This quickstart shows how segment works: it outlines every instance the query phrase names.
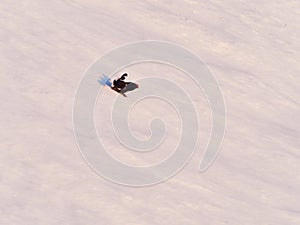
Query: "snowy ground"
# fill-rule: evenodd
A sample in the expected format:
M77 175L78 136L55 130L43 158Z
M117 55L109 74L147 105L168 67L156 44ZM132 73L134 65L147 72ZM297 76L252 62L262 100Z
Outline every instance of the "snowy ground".
M244 0L180 1L132 1L66 0L60 1L2 0L0 4L0 30L1 112L0 123L2 128L0 136L0 224L6 225L57 224L65 225L102 224L158 224L177 225L187 224L286 225L300 224L300 86L300 4L299 0L248 1ZM210 130L210 112L204 97L197 92L194 101L198 103L201 123L199 149L189 164L176 176L164 183L146 188L133 188L120 186L106 181L91 170L82 158L74 140L72 124L72 109L73 99L80 79L93 62L110 50L126 43L146 39L155 39L173 42L190 49L207 63L221 86L226 103L227 117L227 129L220 155L212 166L204 174L197 171ZM162 149L141 160L116 148L117 143L108 132L100 137L118 159L140 164L146 160L151 163L171 153ZM135 80L148 74L161 72L172 77L170 68L154 65L140 65L126 69L131 75L130 79ZM143 108L158 104L165 111L168 106L151 100L139 109L132 112L137 121L144 119ZM105 118L98 116L96 120L97 126L105 132ZM174 115L164 117L170 126L177 127ZM136 135L146 135L140 123L136 122ZM177 138L176 133L166 137L170 146ZM103 95L107 97L116 95L108 90ZM151 112L160 116L160 109ZM100 115L101 110L98 106L95 114ZM193 94L193 87L188 90Z

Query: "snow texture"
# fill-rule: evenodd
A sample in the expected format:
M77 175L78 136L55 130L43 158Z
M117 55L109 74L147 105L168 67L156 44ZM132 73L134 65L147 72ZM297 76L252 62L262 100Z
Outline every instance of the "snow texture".
M208 225L296 225L300 224L300 36L300 2L296 0L251 1L241 0L201 0L165 1L147 0L143 1L103 0L71 0L33 1L1 0L0 5L0 69L1 73L0 162L0 225L83 225L90 224L117 225L121 224L138 225L197 225L201 224ZM227 121L226 133L220 154L212 166L205 173L200 173L197 169L209 136L211 121L210 110L204 96L181 72L167 66L148 63L125 68L116 75L127 72L131 81L154 75L167 77L182 84L198 107L200 127L198 150L185 168L171 179L161 184L143 188L124 187L107 181L91 170L81 156L74 139L72 123L72 105L80 79L93 62L110 50L129 42L154 39L172 42L191 50L208 64L219 83L226 103ZM111 133L109 115L101 105L110 103L118 94L108 88L103 91L96 106L96 123L100 138L114 157L131 164L140 165L158 162L168 156L178 140L178 117L170 106L158 100L146 100L131 111L133 134L140 138L148 137L147 123L155 116L162 117L171 131L162 147L148 154L139 154L125 151Z

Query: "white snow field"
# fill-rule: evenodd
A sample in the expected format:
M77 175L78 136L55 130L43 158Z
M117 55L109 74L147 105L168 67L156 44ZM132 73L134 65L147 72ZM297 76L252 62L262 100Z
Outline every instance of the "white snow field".
M136 225L300 225L300 27L300 0L252 0L209 0L164 0L127 1L119 0L39 0L1 0L0 5L0 39L1 102L0 183L0 225L7 225ZM199 114L200 134L196 152L185 168L172 178L160 184L138 188L119 185L108 181L93 171L82 158L73 134L72 113L74 96L81 79L90 66L104 54L121 45L139 40L162 40L177 44L190 50L208 64L222 90L226 106L226 131L220 153L215 161L206 172L201 173L197 170L211 131L211 118L210 109L203 93L179 71L166 65L151 63L133 65L120 71L129 73L128 80L136 81L147 76L163 76L180 84L190 94ZM102 93L95 108L95 119L100 139L113 156L121 161L141 166L159 162L170 155L180 135L177 128L180 124L175 111L166 103L157 99L147 99L135 107L130 115L133 134L139 138L148 138L147 124L154 116L163 118L169 131L165 143L152 152L142 154L128 151L120 144L111 131L111 124L107 118L111 115L100 106L111 104L119 96L107 87ZM132 91L127 97L134 96L139 91Z

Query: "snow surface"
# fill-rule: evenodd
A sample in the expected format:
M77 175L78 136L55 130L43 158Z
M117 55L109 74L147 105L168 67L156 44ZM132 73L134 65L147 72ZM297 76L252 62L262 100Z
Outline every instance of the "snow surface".
M0 5L1 96L0 189L0 225L29 225L36 224L51 225L116 224L219 225L223 224L244 225L292 225L300 224L300 86L300 2L296 0L251 1L241 0L210 0L159 1L153 0L138 1L62 0L43 1L25 0L1 0ZM220 155L211 167L204 173L199 173L197 169L211 129L209 108L204 96L191 85L189 80L180 78L172 73L173 69L163 65L147 64L137 65L126 68L131 80L137 80L144 76L160 73L184 83L198 106L201 128L198 150L187 166L173 178L161 184L144 188L125 187L108 182L92 171L82 158L74 140L72 124L72 106L75 93L81 78L93 62L110 50L128 42L148 39L165 40L181 45L191 50L205 61L213 72L221 87L226 102L227 118L227 128ZM110 133L109 124L100 105L117 96L107 88L96 107L96 122L101 138L113 155L121 160L138 165L157 162L172 153L168 150L178 138L178 133L174 132L167 137L165 145L148 156L129 153L118 148L119 144ZM140 138L147 137L147 121L154 116L163 116L167 124L177 130L176 114L165 115L169 107L162 102L148 100L132 111L132 120L133 133ZM156 106L147 116L142 109L159 104L160 111Z

